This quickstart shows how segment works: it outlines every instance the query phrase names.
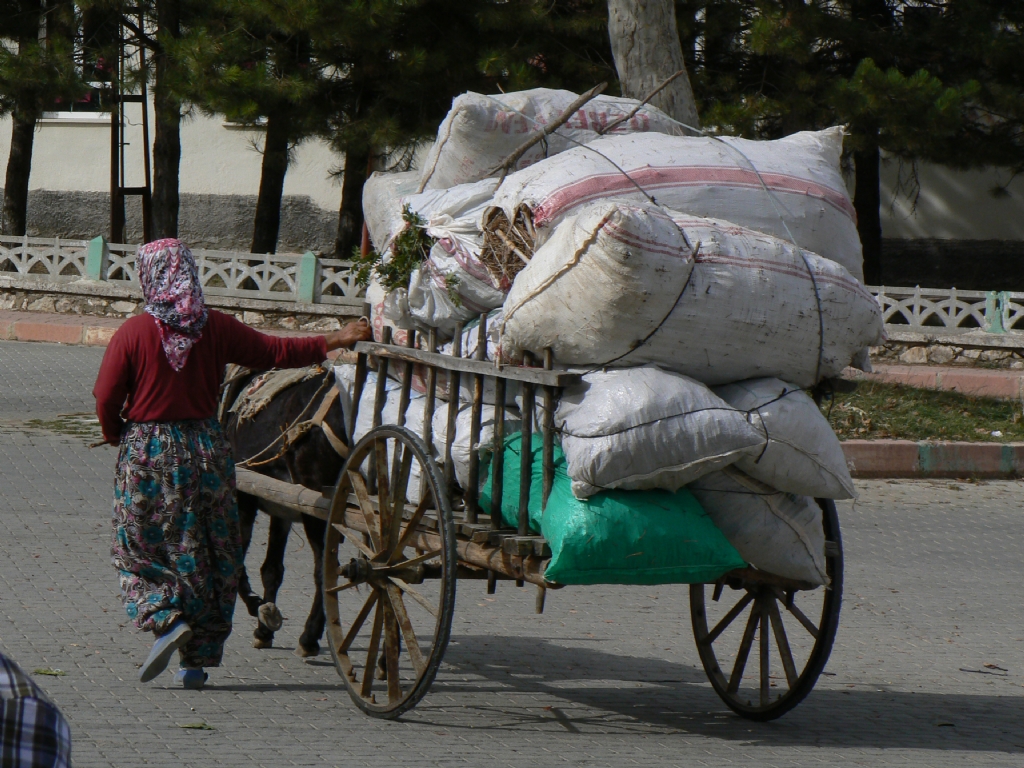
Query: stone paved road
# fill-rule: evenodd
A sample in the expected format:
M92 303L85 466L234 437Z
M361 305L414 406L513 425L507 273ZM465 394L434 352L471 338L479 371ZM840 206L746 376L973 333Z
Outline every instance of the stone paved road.
M126 623L108 560L108 517L113 449L86 450L85 439L16 425L27 418L85 410L101 350L0 342L0 616L0 647L28 669L61 668L66 676L37 678L72 721L76 766L449 766L674 766L963 765L1024 766L1024 513L1022 484L860 483L861 499L840 505L847 556L847 586L842 624L828 670L811 697L787 717L770 724L748 723L728 712L705 681L690 635L686 590L678 587L572 588L549 594L546 614L532 614L533 592L502 586L493 603L473 581L461 584L453 639L438 683L419 707L399 722L374 721L356 712L327 659L304 662L290 653L311 599L309 548L294 537L280 606L291 619L278 636L281 648L258 651L250 647L251 620L243 615L207 691L187 692L171 688L169 674L144 687L135 678L149 644ZM179 725L201 722L215 730L184 730ZM258 568L259 542L248 559L251 570Z

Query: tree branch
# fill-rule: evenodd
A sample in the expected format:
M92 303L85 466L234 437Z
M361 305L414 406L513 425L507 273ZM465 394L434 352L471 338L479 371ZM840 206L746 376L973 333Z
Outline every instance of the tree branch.
M603 82L581 95L571 104L551 123L542 130L533 136L490 171L488 175L492 176L500 170L499 187L509 171L522 157L527 151L550 135L564 124L583 106L605 90L609 83Z
M675 80L687 71L683 69L678 71L660 84L652 91L632 110L627 114L613 121L606 126L596 132L603 135L611 131L619 125L631 119L652 99L660 92Z
M153 51L158 53L162 52L162 46L154 39L145 34L142 30L127 18L127 16L122 15L121 24L131 30L140 40L145 46Z

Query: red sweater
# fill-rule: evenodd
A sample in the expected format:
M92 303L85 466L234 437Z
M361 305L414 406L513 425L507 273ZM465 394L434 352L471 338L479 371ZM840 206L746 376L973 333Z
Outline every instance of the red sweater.
M132 422L156 422L211 418L216 413L220 387L227 362L258 369L301 367L322 362L327 356L324 336L301 338L282 338L265 335L249 328L232 317L210 309L207 324L199 341L194 344L183 369L177 373L172 369L163 351L156 320L146 313L128 319L112 338L105 353L93 392L104 437L109 442L117 444L126 419Z

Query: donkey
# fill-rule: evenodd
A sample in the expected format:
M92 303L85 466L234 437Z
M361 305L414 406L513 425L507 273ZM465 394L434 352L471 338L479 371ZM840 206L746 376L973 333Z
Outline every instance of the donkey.
M238 463L251 459L249 469L282 481L299 484L316 491L336 482L345 461L340 453L347 453L346 430L339 398L335 397L323 419L335 438L334 445L322 428L305 430L295 437L282 438L282 433L292 425L309 419L331 394L333 373L327 370L282 391L258 414L240 423L235 413L223 413L222 422ZM260 573L264 592L262 597L253 593L243 565L238 593L249 613L258 619L253 641L256 648L272 648L274 634L283 623L275 603L284 575L284 555L294 513L239 491L238 502L243 538L243 551L248 552L258 508L271 515L268 548ZM303 513L301 519L314 561L315 597L294 653L301 657L317 656L326 621L322 601L322 561L326 522ZM228 382L221 401L230 403L260 372L253 372Z

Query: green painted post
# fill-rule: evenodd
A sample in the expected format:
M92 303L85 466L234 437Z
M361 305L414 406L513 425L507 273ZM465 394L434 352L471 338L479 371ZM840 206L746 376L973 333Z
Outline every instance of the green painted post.
M297 301L304 303L319 303L320 292L321 270L320 262L316 255L308 250L300 259L297 270Z
M998 334L1005 333L1003 322L1003 297L1000 292L990 291L986 295L986 306L985 313L986 323L984 331Z
M922 475L927 477L934 471L935 465L935 458L932 451L932 446L926 442L920 441L918 444L918 468Z
M109 265L109 251L106 240L103 236L99 236L89 241L86 260L86 277L91 280L106 281Z

